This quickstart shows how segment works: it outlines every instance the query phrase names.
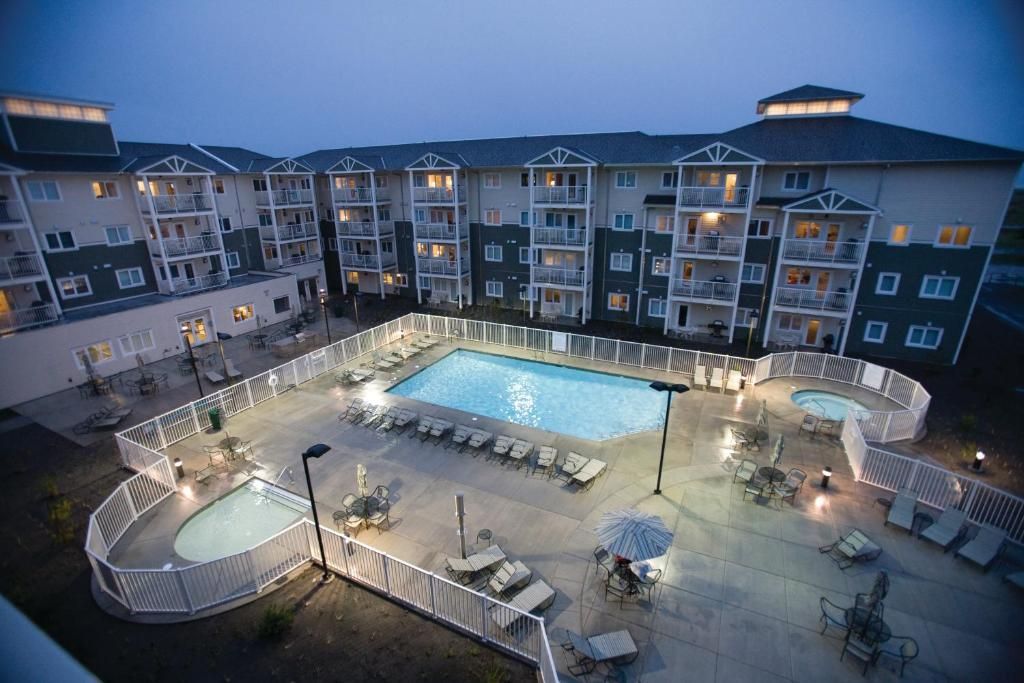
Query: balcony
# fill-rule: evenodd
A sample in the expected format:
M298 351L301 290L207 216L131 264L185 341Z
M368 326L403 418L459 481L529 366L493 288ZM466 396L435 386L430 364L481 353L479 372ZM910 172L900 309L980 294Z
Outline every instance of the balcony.
M468 260L464 258L458 262L444 258L417 258L417 265L418 274L425 275L434 275L454 277L458 276L460 271L463 276L470 274Z
M310 240L319 238L319 232L316 222L308 222L299 224L279 225L276 229L276 234L274 226L260 226L260 235L262 240L285 242L289 241Z
M455 192L453 188L441 187L415 187L413 190L413 199L414 203L440 204L449 203L454 203L455 199ZM466 202L466 193L463 185L458 185L458 198L460 204Z
M745 208L748 197L748 188L742 187L729 188L721 187L710 187L692 186L680 188L679 206L688 208L713 209Z
M738 284L718 281L699 281L678 279L672 282L671 297L690 300L712 301L731 304L735 298L738 288Z
M377 202L382 202L389 201L389 192L388 188L378 188L374 189L367 187L357 187L353 188L332 188L332 195L335 202L339 204L368 204L373 203L374 197Z
M56 322L59 318L56 307L52 304L45 304L23 309L17 309L0 312L0 333L8 333L20 329Z
M370 221L361 222L355 221L336 221L336 233L338 237L362 237L373 238L378 235L388 235L394 233L394 223L391 221L379 221L376 225L376 231L374 222Z
M814 241L801 239L797 240L788 239L783 250L783 260L819 264L829 264L839 267L858 267L865 244L861 242L844 242Z
M219 239L213 234L202 235L180 238L161 238L164 252L168 258L173 258L189 256L220 251ZM151 247L151 251L155 251L155 255L160 255L159 248L154 241Z
M774 304L778 307L816 312L825 314L842 315L848 312L852 304L852 295L843 291L831 291L821 292L811 289L790 288L785 287L776 289Z
M313 205L313 191L310 189L280 189L268 191L256 191L256 202L257 206L270 206L272 199L274 207L287 207L309 205Z
M458 227L458 232L456 235L456 225L447 223L414 223L414 235L416 239L448 241L456 241L458 238L463 240L468 238L468 225L462 222Z
M213 201L210 195L199 193L192 194L151 196L152 204L158 216L172 216L196 213L208 212L213 210ZM143 213L150 213L150 206L148 201L141 201Z
M341 254L341 264L343 268L358 270L370 270L375 271L395 265L395 258L394 254L364 254L344 253Z
M587 245L588 241L588 233L586 229L568 229L541 227L533 227L533 239L534 245L547 246L570 247L583 247Z
M534 204L557 205L585 205L587 202L587 186L537 186L533 188L533 198Z
M27 254L0 258L0 281L5 280L15 280L25 278L37 278L42 276L43 271L42 262L39 256L32 254Z
M188 278L180 278L172 280L175 295L182 295L189 294L226 285L228 281L228 276L227 272L219 272Z
M682 236L676 246L677 255L710 257L711 258L738 259L742 250L744 238L738 237L721 236L706 234L701 234L694 236Z
M18 224L25 223L27 215L21 201L7 199L5 200L0 200L0 225Z
M532 284L536 285L539 284L554 285L564 287L584 287L584 271L581 269L573 269L553 267L538 267L536 266L532 268Z
M267 265L270 270L275 270L317 261L322 260L322 254L318 253L313 253L289 255L285 255L270 261Z

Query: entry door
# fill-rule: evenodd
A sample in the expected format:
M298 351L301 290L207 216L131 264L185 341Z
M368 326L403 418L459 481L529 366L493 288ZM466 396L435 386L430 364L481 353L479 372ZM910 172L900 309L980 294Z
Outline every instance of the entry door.
M683 261L681 269L681 280L692 280L693 276L694 266L694 262L687 261Z
M183 338L187 337L190 343L194 347L199 346L209 341L209 323L206 315L202 315L182 321L180 327L184 327L185 331L182 334Z
M820 271L816 281L816 292L819 298L824 297L828 289L830 278L830 273L827 271Z
M685 245L692 246L696 244L699 225L699 219L695 217L687 218L685 238Z
M176 237L184 239L186 236L186 230L184 224L180 223L177 223L174 225Z
M808 346L816 346L821 322L819 319L809 319L806 326L804 343Z
M827 254L833 254L835 250L835 246L839 239L840 225L838 224L832 223L827 225L826 243L825 248Z
M738 174L734 173L727 173L725 176L724 201L728 203L732 203L736 201L736 188L738 180Z
M678 327L687 327L688 311L688 306L684 305L679 306L677 322Z
M568 173L566 177L567 179L568 191L568 201L575 201L577 194L577 173Z
M183 264L185 276L186 279L191 280L195 280L195 273L193 264L187 262Z

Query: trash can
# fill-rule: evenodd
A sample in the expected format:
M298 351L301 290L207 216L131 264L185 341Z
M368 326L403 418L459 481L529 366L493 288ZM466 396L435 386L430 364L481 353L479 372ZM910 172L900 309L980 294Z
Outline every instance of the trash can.
M218 431L222 428L221 417L221 412L219 408L211 408L208 412L208 416L210 421L212 430L214 431Z

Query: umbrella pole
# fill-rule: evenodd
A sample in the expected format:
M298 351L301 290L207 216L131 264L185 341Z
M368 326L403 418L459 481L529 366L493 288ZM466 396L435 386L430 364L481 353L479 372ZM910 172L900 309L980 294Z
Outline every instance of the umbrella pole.
M665 416L663 430L663 436L660 455L656 486L653 493L656 495L661 495L661 482L665 453L667 437L667 432L671 402L672 391L668 391Z

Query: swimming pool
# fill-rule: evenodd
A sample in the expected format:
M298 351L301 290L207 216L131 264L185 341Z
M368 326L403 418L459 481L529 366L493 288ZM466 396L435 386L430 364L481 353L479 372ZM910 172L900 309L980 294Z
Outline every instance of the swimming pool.
M870 412L865 406L857 401L836 393L816 390L801 390L791 394L791 400L796 404L808 412L818 416L833 420L842 420L846 418L848 409L854 410L855 414L865 414Z
M649 381L460 349L389 389L389 392L417 400L519 424L593 440L601 440L663 427L666 394L650 389Z
M309 502L261 480L254 478L218 499L195 514L178 530L174 545L175 552L182 558L202 562L229 556L255 546L296 522L309 510Z

